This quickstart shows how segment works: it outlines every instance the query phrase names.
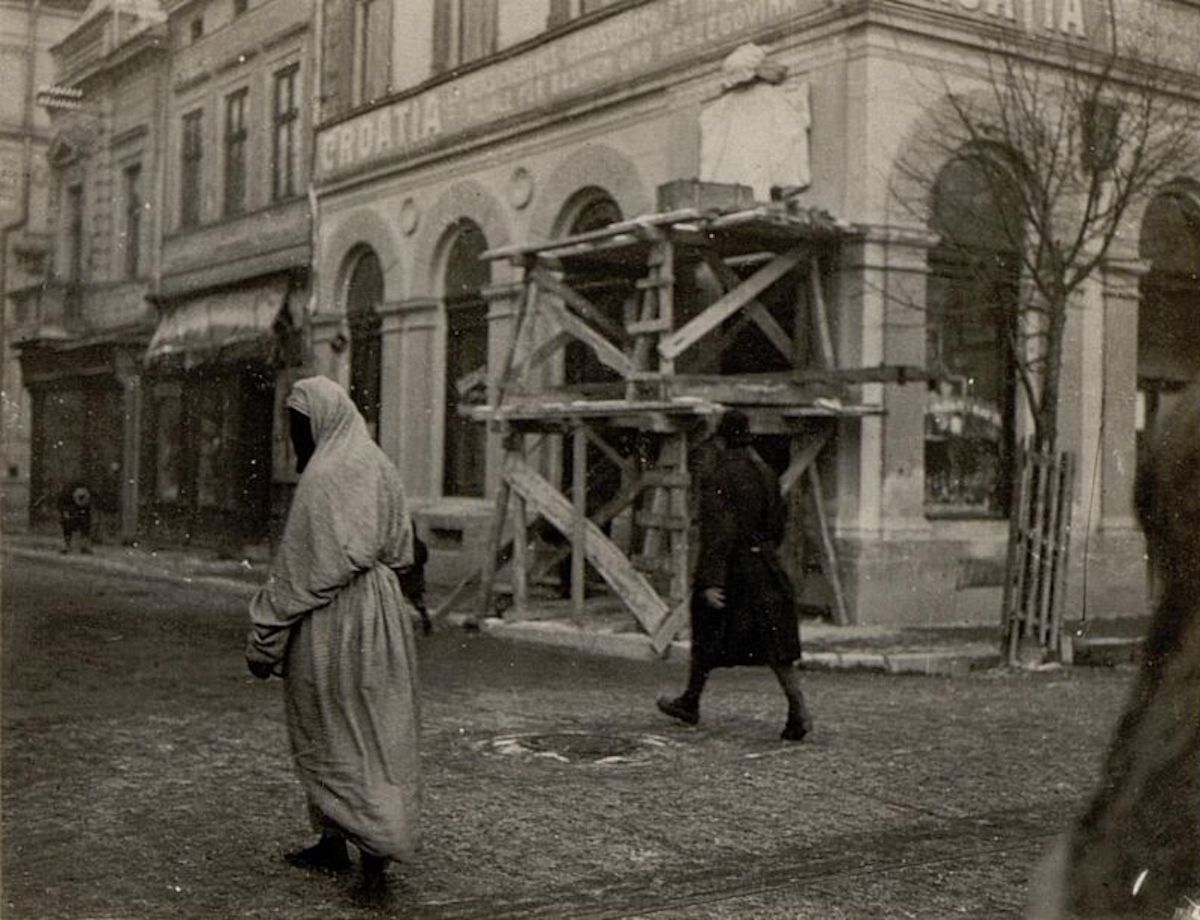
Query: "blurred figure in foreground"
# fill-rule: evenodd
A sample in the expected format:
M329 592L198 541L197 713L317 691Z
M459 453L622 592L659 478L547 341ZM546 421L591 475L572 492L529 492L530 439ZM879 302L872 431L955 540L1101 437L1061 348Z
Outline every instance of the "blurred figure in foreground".
M1145 917L1185 920L1200 917L1200 457L1200 385L1192 385L1152 437L1147 462L1142 465L1135 488L1135 503L1156 583L1155 603L1140 669L1106 757L1098 788L1076 825L1046 861L1034 883L1030 920Z
M283 676L287 723L293 756L319 842L286 857L293 866L327 872L349 870L348 840L360 851L363 888L374 895L384 890L386 861L410 859L417 845L419 792L418 707L413 613L393 570L413 563L412 529L398 471L370 437L365 422L342 387L325 377L298 380L287 400L292 439L301 475L267 583L250 602L251 627L245 657L255 677Z

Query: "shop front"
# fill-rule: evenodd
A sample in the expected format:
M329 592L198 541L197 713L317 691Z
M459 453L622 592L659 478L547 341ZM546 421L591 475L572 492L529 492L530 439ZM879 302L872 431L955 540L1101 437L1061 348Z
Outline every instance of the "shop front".
M275 456L282 440L279 404L281 383L298 360L298 338L290 306L301 294L285 276L267 283L214 291L164 304L160 323L147 350L142 449L141 525L146 538L169 543L195 543L230 551L271 540L287 498L279 493L276 473L283 461Z

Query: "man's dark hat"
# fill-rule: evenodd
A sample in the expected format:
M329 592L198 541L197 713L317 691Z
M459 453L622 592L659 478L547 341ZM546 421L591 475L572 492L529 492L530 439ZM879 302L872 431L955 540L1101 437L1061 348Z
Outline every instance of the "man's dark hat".
M738 409L732 409L725 412L720 421L715 433L731 445L747 443L749 439L749 417Z

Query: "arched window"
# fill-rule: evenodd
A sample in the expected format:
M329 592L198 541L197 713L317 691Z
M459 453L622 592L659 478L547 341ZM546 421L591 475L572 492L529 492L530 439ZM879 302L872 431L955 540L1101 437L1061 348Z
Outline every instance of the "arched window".
M927 510L937 514L1004 515L1008 507L1015 428L1016 372L1011 346L1019 306L1023 220L1015 177L987 153L970 153L949 162L939 174L933 188L931 226L941 240L930 252L926 299L927 363L934 376L926 415L925 470Z
M381 409L381 385L382 361L381 320L378 309L383 297L383 272L378 258L372 250L364 249L356 255L347 281L346 294L346 310L350 334L350 396L364 417L372 437L378 440Z
M1200 200L1181 190L1159 193L1151 202L1144 217L1139 240L1139 254L1150 266L1141 281L1138 320L1138 415L1139 457L1142 436L1165 411L1181 389L1200 374Z
M601 229L623 218L620 208L608 194L599 189L588 189L576 195L574 204L569 203L566 210L575 212L568 225L567 235L572 235ZM591 348L572 338L564 350L564 384L571 385L615 381L619 376L598 360ZM622 290L597 290L581 290L604 315L618 325L622 325L623 294Z
M464 220L457 227L448 253L444 281L444 299L446 314L444 417L443 494L457 496L483 496L485 487L485 456L486 438L484 426L459 415L459 405L470 400L486 386L487 360L487 305L482 291L490 282L490 265L479 257L487 248L487 241L481 229L472 222Z

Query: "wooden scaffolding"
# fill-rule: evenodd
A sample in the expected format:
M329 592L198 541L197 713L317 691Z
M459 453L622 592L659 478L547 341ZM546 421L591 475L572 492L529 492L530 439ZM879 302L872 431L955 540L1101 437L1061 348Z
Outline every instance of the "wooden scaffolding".
M817 458L835 435L839 421L882 411L849 398L853 383L903 379L905 368L844 369L838 365L825 288L840 242L851 230L822 212L801 212L775 203L730 213L678 211L639 218L541 245L514 246L488 251L484 258L510 261L520 273L522 292L504 365L485 404L460 408L501 435L504 461L481 570L460 584L437 612L443 612L478 585L480 615L494 616L498 576L507 567L514 616L528 608L530 584L569 559L572 616L583 619L586 560L628 608L660 654L686 623L695 535L693 483L695 447L727 407L736 406L750 416L753 433L776 436L789 452L780 482L786 494L803 486L807 522L829 590L834 622L848 622ZM564 384L564 366L583 360L596 370L589 378ZM591 489L588 478L598 463L610 470L607 489ZM535 530L555 538L535 552Z

